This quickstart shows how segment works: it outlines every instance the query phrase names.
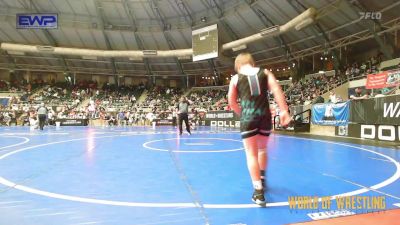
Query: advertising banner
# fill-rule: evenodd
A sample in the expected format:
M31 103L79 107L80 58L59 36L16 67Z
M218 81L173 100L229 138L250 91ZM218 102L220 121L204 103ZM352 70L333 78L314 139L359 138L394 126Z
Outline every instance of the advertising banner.
M205 125L207 126L220 127L224 127L239 128L240 126L240 118L232 111L210 111L206 113L205 118Z
M317 104L313 105L312 110L312 122L313 124L330 126L343 126L349 123L349 100L348 102L340 103L332 104L334 103L321 104Z
M87 120L89 119L58 119L55 121L60 122L60 126L87 126L89 121Z
M368 124L391 125L400 125L400 95L394 95L390 96L359 100L355 100L351 101L350 108L350 122L361 124Z
M386 71L376 74L369 74L367 77L366 88L369 89L378 89L396 86L397 85L399 85L400 79L400 70L396 70L394 71Z
M47 13L45 14L41 13L38 13L34 14L17 14L16 17L16 28L19 29L57 29L58 27L58 15L53 13Z
M375 140L383 141L396 142L400 142L400 126L396 125L387 125L365 124L351 124L351 123L346 126L340 126L336 128L335 133L338 136L344 136L356 138Z

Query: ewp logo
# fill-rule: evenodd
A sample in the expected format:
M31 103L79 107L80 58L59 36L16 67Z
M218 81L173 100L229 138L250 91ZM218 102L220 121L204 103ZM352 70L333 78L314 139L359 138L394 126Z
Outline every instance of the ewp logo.
M58 15L56 14L17 14L16 19L16 28L19 29L57 29L58 27Z

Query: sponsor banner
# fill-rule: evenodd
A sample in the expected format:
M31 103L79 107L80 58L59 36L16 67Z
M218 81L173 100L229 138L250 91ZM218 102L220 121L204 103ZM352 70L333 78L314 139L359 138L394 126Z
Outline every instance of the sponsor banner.
M210 111L206 113L205 118L205 125L207 126L220 127L224 127L239 128L240 126L240 118L232 111Z
M173 124L173 120L171 119L155 119L154 121L156 122L156 126L172 126Z
M365 124L370 124L393 125L400 125L400 95L395 95L393 96L388 96L384 97L367 99L359 100L355 100L351 101L350 108L350 122L354 123Z
M8 105L10 98L6 97L8 98L2 98L4 97L0 98L0 105L4 106L4 107L8 106Z
M349 102L343 102L345 103L340 103L332 104L334 103L321 104L317 104L313 105L312 110L312 123L315 124L319 125L336 126L343 126L347 124L349 120Z
M336 129L336 135L341 136L346 136L350 137L366 139L384 141L396 142L400 142L400 126L398 125L377 125L357 124L348 124L347 128L347 132L345 135L341 135L339 129Z
M212 120L210 121L206 121L206 126L217 127L221 127L236 128L240 128L240 121L218 121Z
M210 111L206 113L205 119L208 120L232 120L239 119L235 114L233 111Z
M57 119L56 122L60 122L60 126L87 126L88 124L88 119Z
M58 27L58 15L53 13L47 13L45 14L17 14L16 17L16 28L19 29L57 29Z
M396 70L394 71L386 71L376 74L369 74L367 77L366 88L369 89L379 89L383 88L392 87L398 85L400 81L400 70Z

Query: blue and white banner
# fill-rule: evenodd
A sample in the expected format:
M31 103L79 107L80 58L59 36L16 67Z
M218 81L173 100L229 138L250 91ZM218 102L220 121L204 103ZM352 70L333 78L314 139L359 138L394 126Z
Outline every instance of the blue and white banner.
M16 17L16 28L19 29L57 29L58 27L58 15L53 13L47 13L45 14L17 14Z
M317 104L312 107L312 123L315 124L319 125L336 126L343 126L348 124L349 120L349 109L350 101L346 101L348 102L332 104L334 103L318 104Z

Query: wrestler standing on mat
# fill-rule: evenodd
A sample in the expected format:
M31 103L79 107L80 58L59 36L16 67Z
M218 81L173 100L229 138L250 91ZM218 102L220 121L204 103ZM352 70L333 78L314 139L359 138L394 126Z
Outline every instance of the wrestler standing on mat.
M240 53L235 60L235 69L238 74L232 77L229 87L228 100L230 106L241 118L240 130L245 149L248 169L252 180L253 186L255 190L252 197L252 201L258 205L265 206L266 202L264 195L265 187L265 170L267 162L267 155L266 150L268 137L271 133L272 125L271 116L268 99L268 90L272 92L275 99L280 109L281 126L287 126L291 120L283 91L272 73L268 70L255 67L255 63L250 53ZM240 97L240 106L236 101Z

